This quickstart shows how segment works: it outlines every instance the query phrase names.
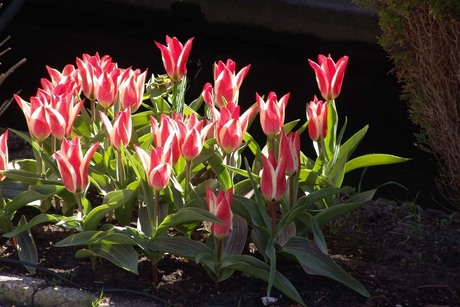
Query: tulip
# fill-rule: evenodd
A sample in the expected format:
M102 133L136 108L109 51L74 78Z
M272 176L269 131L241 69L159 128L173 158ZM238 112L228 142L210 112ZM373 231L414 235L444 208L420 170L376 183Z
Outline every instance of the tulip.
M107 115L100 111L99 110L99 114L109 136L109 140L111 145L117 150L122 146L127 146L130 142L132 130L132 123L130 109L126 109L123 111L118 111L112 124Z
M216 122L216 128L215 133L217 142L227 155L228 154L232 153L240 147L250 119L254 116L257 110L254 106L248 109L244 114L240 116L240 107L233 102L229 102L226 106L221 108L218 120Z
M170 147L172 156L172 163L176 164L180 157L180 149L178 133L179 135L179 129L177 123L172 119L165 114L161 114L160 119L159 125L157 121L154 117L150 117L151 130L154 138L154 143L156 147L164 147L162 148Z
M111 73L104 72L98 77L94 79L94 94L95 98L102 107L106 109L113 105L117 98L118 91L118 87L116 82L118 75L121 72L117 69L112 71Z
M0 170L2 171L7 170L9 161L8 146L7 142L8 138L8 130L6 130L0 137ZM0 181L2 181L5 179L5 175L1 174L0 175Z
M142 102L145 88L145 81L147 70L141 73L138 69L134 70L128 69L121 73L118 80L119 86L119 97L121 108L122 109L130 108L132 114L138 110Z
M210 130L213 126L213 122L204 126L204 120L198 120L195 114L196 113L192 113L186 117L185 122L180 119L176 119L178 130L178 143L180 146L180 150L182 155L186 161L191 161L197 157L200 153L203 147L204 142Z
M14 95L14 97L24 114L29 130L31 137L35 139L39 142L42 142L51 135L51 128L49 124L49 112L46 107L42 104L40 100L35 97L31 97L30 104L17 95Z
M226 103L231 102L238 103L239 93L240 87L250 68L250 65L245 66L236 74L236 65L234 61L229 58L226 63L220 61L214 64L214 69L213 73L214 77L214 90L209 83L205 84L203 92L206 96L204 96L205 102L209 103L208 101L212 98L213 102L218 108L222 108Z
M285 116L285 109L290 95L289 93L285 95L278 101L275 93L270 91L266 103L256 92L256 99L260 116L260 121L262 128L263 132L269 137L274 137L279 134L284 124Z
M64 67L64 68L61 72L55 69L48 66L46 66L46 68L51 79L51 83L54 85L65 83L69 80L75 80L79 77L77 76L78 72L75 68L74 65L69 64Z
M147 181L150 187L157 192L163 189L168 185L169 181L172 171L172 160L171 149L167 147L166 148L158 147L152 149L150 155L146 151L139 147L135 145L135 150L146 172L147 177Z
M286 159L279 159L279 161L276 161L274 151L270 150L268 158L262 154L262 173L260 177L260 184L261 192L265 199L270 202L277 201L281 199L287 188L287 183L285 173L286 163Z
M162 55L162 59L166 72L170 79L176 82L180 81L187 72L186 66L188 59L192 46L193 38L190 38L184 45L175 37L172 38L166 35L166 45L163 45L155 41L156 46L160 49Z
M60 151L55 152L54 156L56 159L62 180L67 190L75 194L86 190L89 183L88 178L88 169L90 161L91 160L99 145L99 143L95 143L89 148L84 156L83 156L79 137L76 137L71 140L63 139Z
M344 56L335 63L332 59L330 55L326 56L320 54L318 57L318 63L308 59L310 65L315 72L317 83L320 90L322 96L326 101L330 101L334 99L339 96L341 90L342 84L344 77L345 70L348 63L348 56Z
M296 132L292 132L287 136L283 133L281 133L279 149L279 160L286 160L285 175L292 176L300 171L300 134Z
M307 109L307 117L309 121L308 126L308 130L310 138L315 142L319 142L324 139L327 135L327 124L328 110L328 106L327 102L324 102L320 100L317 100L316 96L314 96L314 100L309 102Z
M232 228L232 213L231 209L233 193L233 189L232 188L225 192L223 191L219 191L217 197L209 186L208 188L207 186L206 191L207 204L210 212L220 219L224 224L219 224L211 223L211 232L219 241L228 236Z

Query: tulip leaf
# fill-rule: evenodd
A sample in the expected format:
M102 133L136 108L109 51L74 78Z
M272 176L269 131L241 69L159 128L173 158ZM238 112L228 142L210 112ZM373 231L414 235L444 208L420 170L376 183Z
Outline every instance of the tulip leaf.
M103 231L91 231L87 230L67 237L60 241L55 244L56 247L64 247L84 245L101 244L119 244L138 245L137 241L131 238L127 235L123 233L115 232L115 230Z
M61 216L57 216L49 214L41 214L37 215L28 222L25 224L19 226L14 230L10 232L3 235L4 237L9 238L10 238L19 234L33 227L42 223L55 223L65 218L65 217Z
M283 125L283 130L286 135L288 135L295 127L300 121L300 119L296 119Z
M208 158L208 162L212 169L219 179L220 184L221 183L222 187L224 190L228 190L232 185L232 181L228 172L224 164L223 163L222 158L218 156L214 151ZM206 151L212 150L203 146L203 150L208 150Z
M332 258L321 251L315 243L307 239L300 237L292 237L282 248L280 252L289 254L295 257L305 272L312 275L318 275L334 279L365 297L369 297L370 295L363 285L344 270L339 265L334 262Z
M323 210L314 216L315 219L320 226L324 225L328 222L332 221L343 215L351 212L366 204L368 202L353 202L351 203L346 203L334 206L329 207Z
M25 184L34 185L42 179L41 176L33 172L21 170L6 170L8 171L3 171L3 173L6 177L11 179L15 181L19 181Z
M14 237L16 241L19 259L22 261L33 264L38 264L38 254L36 246L30 230L31 229L27 229L27 231L22 232ZM18 224L20 226L27 224L27 219L22 215ZM35 267L25 266L30 274L35 274L36 270Z
M185 224L195 222L208 221L214 223L222 224L221 220L216 217L211 213L205 209L194 207L184 207L176 213L167 215L155 231L154 236L159 236L165 232L171 227L179 226Z
M346 190L345 188L341 189L335 188L324 188L319 190L318 190L311 193L305 198L297 204L289 211L284 215L282 217L278 224L278 229L284 228L296 219L301 214L307 209L311 207L319 201L325 198L339 193L342 191Z
M368 154L357 157L349 161L345 165L345 173L349 172L355 169L366 167L381 165L385 165L405 162L411 160L410 158L405 158L388 154L377 154Z
M244 248L247 240L248 232L248 227L247 223L245 219L236 214L233 214L232 223L232 229L230 233L224 240L224 244L225 248L224 251L224 255L228 256L235 255L240 255Z
M12 199L21 193L27 190L29 186L23 183L14 181L4 180L5 181L0 181L0 193L1 197L9 199Z
M120 245L108 244L101 244L99 245L93 246L89 249L81 249L76 252L75 257L79 258L88 257L101 257L111 262L119 267L124 269L137 275L138 273L138 260L139 256L137 252L133 246L124 244Z
M334 161L334 163L328 163L326 167L325 173L329 179L333 182L335 187L341 187L345 172L345 166L348 160L363 138L367 132L368 128L368 124L347 140L338 150L337 157Z
M156 251L168 252L177 256L181 256L190 259L196 259L199 255L210 254L212 255L213 251L207 246L204 243L181 236L182 237L156 237L144 243L144 248Z
M231 268L255 277L267 282L270 280L270 266L255 257L247 255L237 255L233 256L229 256L224 258L222 262L221 269ZM306 306L300 295L293 285L289 281L287 278L278 271L275 271L273 282L273 285L280 291L288 297L294 301L302 306Z
M37 186L33 186L29 189L19 194L4 206L4 211L9 213L12 217L19 208L37 201L41 201L46 199L58 193L64 189L64 186L46 185L41 185Z
M133 201L134 201L136 194L136 190L124 189L120 190L112 191L105 195L104 199L102 204L96 207L89 212L88 215L83 218L82 222L84 230L95 230L103 217L108 213L124 205L127 205Z

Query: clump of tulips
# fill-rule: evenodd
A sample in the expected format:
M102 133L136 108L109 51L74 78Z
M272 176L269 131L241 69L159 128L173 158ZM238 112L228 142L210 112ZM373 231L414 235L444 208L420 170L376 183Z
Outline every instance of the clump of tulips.
M343 130L338 134L338 117L335 99L339 96L348 61L347 55L335 62L330 56L319 55L318 62L308 61L315 74L322 101L315 97L306 104L306 118L285 123L285 112L290 96L289 92L280 97L274 92L263 95L255 92L255 103L244 111L239 102L239 91L250 69L249 65L237 71L235 62L230 59L214 63L214 81L204 84L201 97L188 103L185 98L187 83L187 60L192 48L193 38L182 44L177 38L166 36L166 45L156 42L167 74L152 74L148 80L147 70L119 68L109 55L84 55L61 71L48 67L49 77L43 79L36 95L26 100L19 96L13 96L25 115L29 134L9 129L32 145L35 159L8 161L7 131L0 138L0 210L1 233L17 245L19 259L33 263L38 261L30 228L41 223L54 223L72 231L72 235L57 243L57 247L81 246L75 257L91 257L95 266L101 257L136 275L140 255L147 257L152 262L152 282L159 282L158 264L167 252L201 264L214 282L222 282L238 270L266 281L268 297L273 286L297 303L305 304L295 288L277 268L278 257L285 255L298 262L305 272L331 278L366 296L370 295L363 286L332 260L320 228L335 218L358 208L373 197L375 190L356 193L342 185L345 174L357 168L402 162L406 159L386 154L370 154L352 158L353 152L366 133L367 125L347 140L342 140ZM16 226L12 222L19 208L32 205L41 212L29 221L22 217ZM258 144L248 131L259 121L266 138L266 144ZM311 159L302 153L300 143L311 140L318 156ZM192 240L192 233L200 228L209 230L205 240ZM249 237L260 256L243 253ZM101 196L102 201L95 202L86 197L89 189Z

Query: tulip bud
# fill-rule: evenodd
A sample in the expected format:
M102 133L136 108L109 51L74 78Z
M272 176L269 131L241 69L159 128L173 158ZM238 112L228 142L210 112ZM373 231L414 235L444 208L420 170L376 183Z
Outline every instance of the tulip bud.
M314 62L309 59L309 63L315 72L317 83L321 93L322 97L327 101L333 100L340 95L341 89L344 77L345 70L348 63L348 56L344 56L335 63L332 59L330 55L326 56L320 54L318 57L318 63Z
M320 100L317 100L316 96L314 96L314 100L309 102L307 109L307 117L309 121L308 126L308 130L310 138L314 141L318 142L324 139L327 135L327 124L328 110L328 106L327 102L324 102Z
M222 220L223 224L211 223L211 233L218 239L222 239L227 236L230 232L232 227L232 213L231 208L233 192L232 188L225 192L220 190L217 196L216 196L209 186L206 189L206 195L209 211L221 220Z

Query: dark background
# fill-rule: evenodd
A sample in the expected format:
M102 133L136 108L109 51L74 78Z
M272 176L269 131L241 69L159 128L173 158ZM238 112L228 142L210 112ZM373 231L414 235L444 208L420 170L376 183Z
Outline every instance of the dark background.
M435 167L432 156L417 148L413 134L418 130L409 122L406 104L399 100L400 88L390 71L392 67L385 53L376 41L360 39L361 33L352 33L345 39L331 39L322 33L276 31L276 26L281 20L273 20L274 27L248 25L237 21L222 23L210 22L198 4L179 0L167 9L155 9L107 1L24 1L17 14L0 30L0 39L12 35L8 45L14 49L2 58L2 72L24 56L28 61L5 81L0 90L0 100L5 100L18 90L22 90L21 96L26 100L35 93L40 84L40 78L47 77L45 65L61 70L67 64L75 64L75 59L85 53L91 54L110 55L119 67L131 67L157 74L164 73L160 53L153 40L165 44L165 35L176 36L184 43L190 37L195 37L188 66L190 85L187 95L190 101L199 95L205 82L212 82L212 65L215 61L233 59L237 65L237 70L251 63L251 68L241 88L240 103L244 109L255 102L255 92L264 95L273 90L280 97L288 92L292 93L287 108L286 121L298 119L305 122L305 106L315 95L319 95L313 71L308 64L307 59L316 60L319 53L330 54L336 60L344 55L349 55L349 62L341 94L336 101L342 126L345 115L348 119L346 136L350 136L367 124L371 125L369 131L356 153L361 154L377 152L387 153L413 158L411 162L395 165L373 167L366 172L362 185L362 189L369 189L389 181L395 181L408 188L409 193L394 185L381 188L377 196L415 202L424 207L436 207L441 200L434 185ZM18 106L14 103L0 118L0 126L26 130L26 123ZM311 24L317 11L311 10L312 18L306 18L303 27L321 27L317 20L324 20L333 31L335 14L328 18L327 10ZM361 173L358 169L346 176L346 183L357 186ZM313 157L311 143L306 132L302 139L302 150ZM264 138L256 122L249 131L262 143ZM377 17L369 29L377 27ZM9 2L5 1L6 6L0 13L6 12ZM349 15L350 22L359 16ZM361 28L363 34L367 29Z

